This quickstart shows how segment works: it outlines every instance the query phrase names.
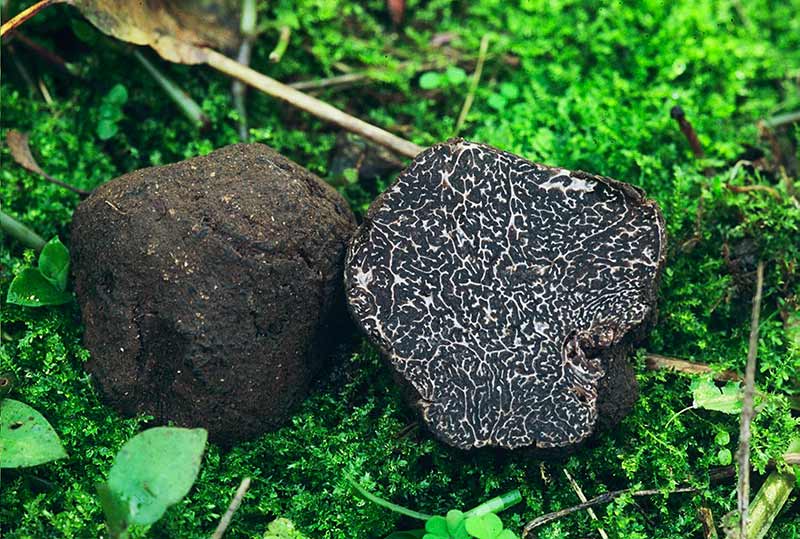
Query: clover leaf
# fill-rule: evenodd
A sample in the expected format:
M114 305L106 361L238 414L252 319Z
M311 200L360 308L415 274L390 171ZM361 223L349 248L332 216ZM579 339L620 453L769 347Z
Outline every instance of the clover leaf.
M490 513L485 515L468 517L465 522L465 527L470 536L480 539L516 539L516 535L509 530L503 528L502 520L494 513Z
M699 408L721 412L729 414L737 414L741 412L742 406L742 394L738 383L729 382L721 388L717 387L715 383L710 379L702 379L693 384L692 388L693 400L693 408Z

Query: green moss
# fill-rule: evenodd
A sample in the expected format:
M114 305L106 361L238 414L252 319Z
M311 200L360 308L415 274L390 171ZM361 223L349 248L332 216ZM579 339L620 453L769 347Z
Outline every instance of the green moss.
M790 67L800 65L800 26L797 2L623 2L600 6L592 2L453 2L442 0L406 2L407 26L392 30L382 0L358 3L306 0L262 4L263 35L255 50L254 66L283 81L305 80L336 74L338 64L369 70L375 80L350 88L323 91L321 98L425 145L451 136L468 84L420 89L419 68L444 74L454 53L469 74L483 34L493 36L483 77L462 134L547 163L605 174L640 185L659 201L669 225L670 253L659 306L660 316L646 349L742 371L746 356L754 259L768 261L759 351L758 386L769 393L799 393L800 348L788 344L778 308L788 296L799 297L800 212L780 181L731 168L746 143L770 150L757 136L758 119L800 108L800 91ZM289 426L225 453L210 446L196 488L147 533L149 537L209 537L243 475L254 482L226 537L259 537L275 517L289 517L306 536L317 538L373 537L411 523L354 497L342 477L348 471L383 497L430 513L468 507L505 490L520 487L525 501L503 516L512 528L541 513L573 505L578 501L561 470L566 467L589 496L627 486L669 489L687 480L701 492L633 501L626 497L598 510L599 525L579 512L539 530L542 538L591 536L600 524L612 537L689 537L701 534L695 509L704 504L719 517L735 505L733 481L709 484L709 471L719 466L717 433L727 432L734 452L738 431L737 417L698 409L669 420L691 402L689 379L636 366L642 395L630 417L564 461L545 463L524 456L485 452L467 455L444 447L419 430L399 435L414 419L373 350L363 346L354 353L341 353L331 379L321 380ZM31 132L31 144L42 167L55 177L86 189L133 169L177 161L238 141L229 81L206 68L158 64L199 102L211 123L207 131L196 131L124 50L81 22L75 11L61 5L27 22L26 34L62 54L86 80L58 75L17 47L13 51L50 90L54 101L49 107L15 71L4 49L2 133L12 128ZM0 370L13 372L20 381L13 397L33 405L47 417L61 437L71 458L41 467L3 474L0 513L6 538L99 537L103 519L93 488L106 475L116 450L142 425L142 419L122 419L102 404L82 366L88 354L82 346L79 313L74 305L36 310L4 305ZM253 139L270 145L325 177L337 130L251 90L247 100ZM79 198L13 165L5 147L1 149L0 193L5 210L47 238L57 234L68 241L70 216ZM760 472L781 453L799 426L784 398L769 399L753 426L753 462ZM129 94L114 136L104 142L96 135L103 99L116 84L124 84ZM707 160L695 162L668 110L680 103L705 146ZM0 249L0 294L4 295L12 275L33 258L7 238ZM382 178L372 184L340 188L360 214L391 178ZM294 28L290 48L279 65L266 61L277 35L275 21L289 21ZM770 532L775 539L800 535L799 517L786 512ZM779 195L731 192L725 183L771 185ZM752 259L735 272L723 252L748 251ZM432 36L454 32L448 51L430 46ZM718 167L712 178L702 175L705 166ZM23 3L12 1L7 13L19 11Z

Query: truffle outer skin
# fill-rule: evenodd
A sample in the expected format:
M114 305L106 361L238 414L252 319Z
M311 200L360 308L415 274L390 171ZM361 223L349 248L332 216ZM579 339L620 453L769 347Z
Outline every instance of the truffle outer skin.
M538 164L490 146L454 139L423 151L372 206L350 243L345 268L345 287L350 315L393 366L433 434L446 443L464 450L486 447L537 449L548 456L572 449L592 435L599 426L611 427L627 414L637 397L637 383L627 357L655 321L658 286L666 259L665 223L657 204L635 186L605 177ZM583 263L567 255L588 241L593 243ZM565 251L548 259L542 251L552 248L554 237ZM591 280L603 288L603 294L593 298ZM615 203L626 212L607 223L602 219L614 217ZM559 292L560 305L552 304L547 294ZM546 290L558 275L562 286ZM503 225L492 227L480 219L485 217ZM455 301L465 308L459 311L448 306Z
M227 446L283 425L293 408L306 394L311 380L328 354L344 310L341 280L346 245L356 223L347 203L329 186L307 170L262 144L239 144L175 164L135 171L102 185L76 209L72 226L72 257L77 295L85 326L85 344L92 354L87 366L106 402L125 415L148 414L157 422L208 428L210 439Z

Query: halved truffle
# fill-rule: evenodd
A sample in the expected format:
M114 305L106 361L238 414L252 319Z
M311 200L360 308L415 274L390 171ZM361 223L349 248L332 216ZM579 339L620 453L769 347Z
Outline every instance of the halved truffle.
M483 446L565 448L580 443L594 432L599 422L614 424L629 410L636 396L635 378L626 357L633 343L641 337L654 312L658 280L665 261L665 224L656 204L633 186L607 178L537 164L498 149L457 139L422 152L374 204L350 243L345 269L347 300L354 319L414 391L425 422L436 436L455 447L469 449Z

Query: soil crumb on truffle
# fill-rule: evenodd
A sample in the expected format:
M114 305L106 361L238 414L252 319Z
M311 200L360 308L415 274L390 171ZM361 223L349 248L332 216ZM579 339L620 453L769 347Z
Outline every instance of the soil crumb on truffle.
M224 445L251 438L281 425L303 397L334 340L332 311L343 310L342 269L347 242L356 224L347 203L318 177L262 144L240 144L172 165L135 171L104 184L77 208L72 226L72 252L77 294L85 325L85 343L92 355L87 365L107 402L125 415L146 414L154 416L156 422L208 428L211 439Z
M455 139L422 152L374 204L350 244L345 270L346 295L353 319L381 349L401 378L413 388L424 420L435 435L447 443L463 449L491 446L506 448L570 448L587 439L600 424L613 425L628 412L636 397L636 383L626 355L643 336L654 314L658 281L665 261L665 226L657 205L638 188L611 179L537 164L488 146Z

